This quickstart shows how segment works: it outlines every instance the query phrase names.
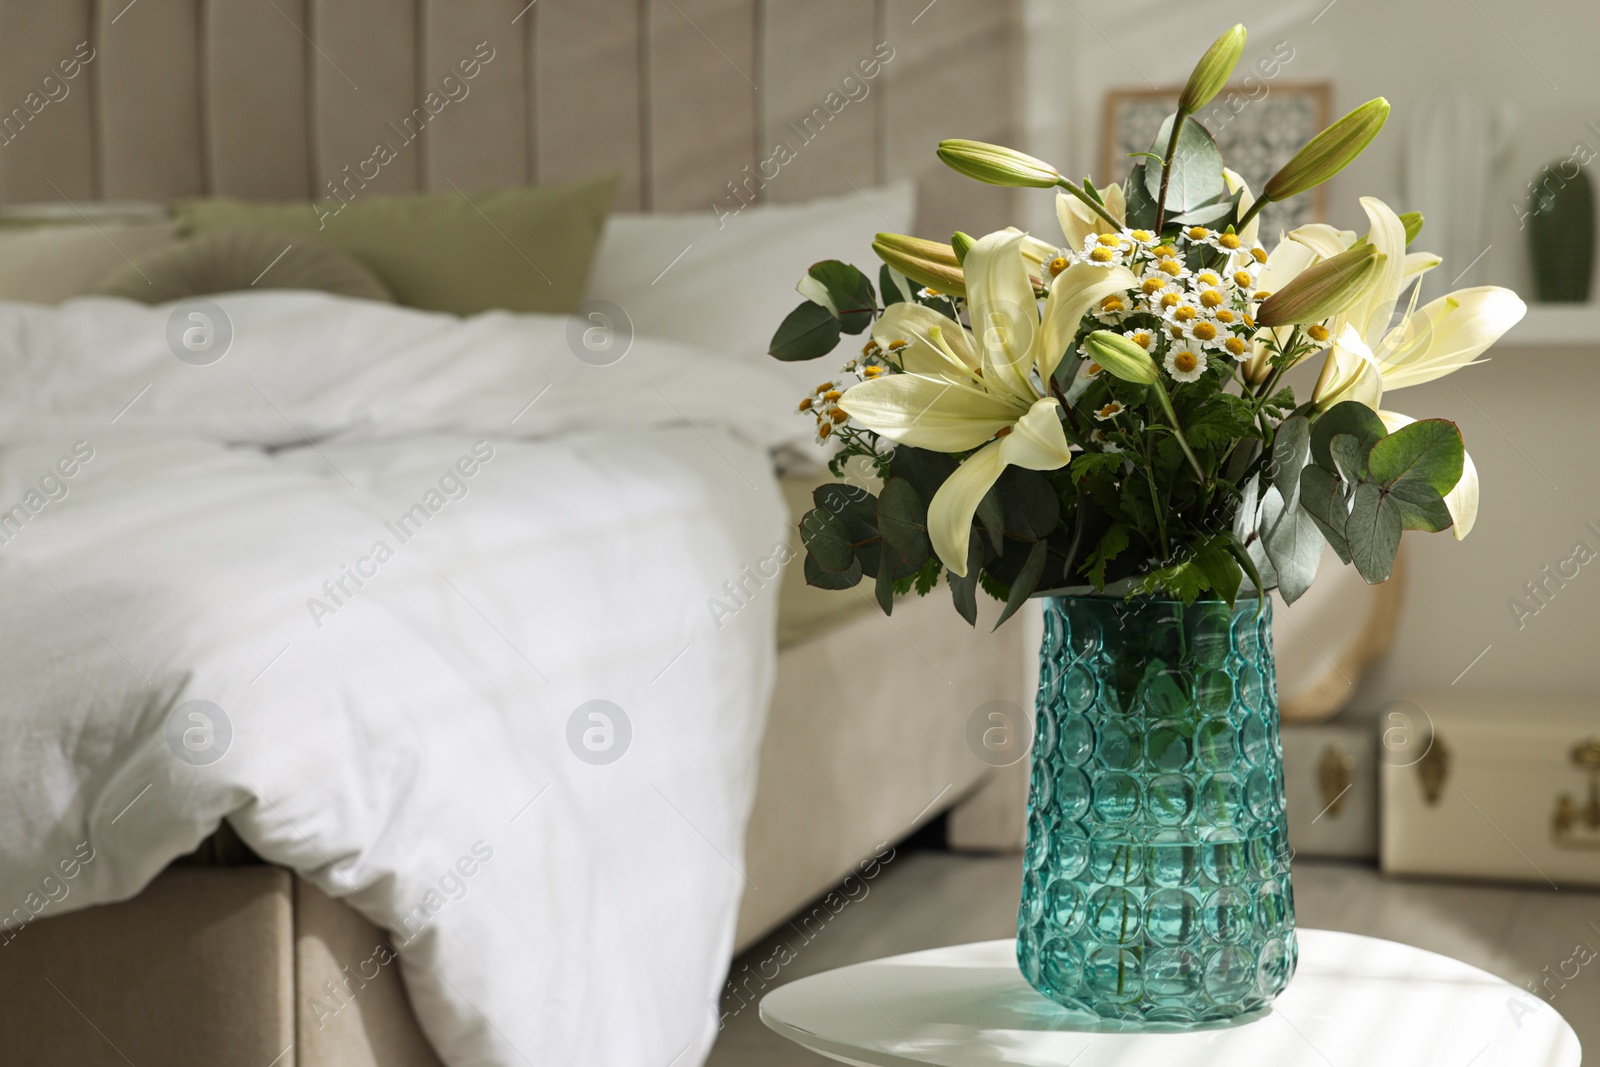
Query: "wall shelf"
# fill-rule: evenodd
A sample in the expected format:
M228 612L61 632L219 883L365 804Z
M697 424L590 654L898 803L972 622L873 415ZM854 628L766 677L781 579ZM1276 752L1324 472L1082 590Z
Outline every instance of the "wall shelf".
M1565 347L1600 346L1600 304L1572 305L1530 304L1525 318L1505 336L1504 344L1532 347Z

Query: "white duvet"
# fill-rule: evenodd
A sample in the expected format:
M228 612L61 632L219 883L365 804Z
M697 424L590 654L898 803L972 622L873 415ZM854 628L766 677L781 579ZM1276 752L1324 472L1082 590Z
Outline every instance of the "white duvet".
M448 1065L690 1065L708 1050L742 882L742 838L773 670L774 597L714 623L707 598L783 541L785 519L766 451L789 425L793 397L754 360L741 364L641 338L617 365L589 367L570 352L564 318L491 314L465 320L306 293L217 297L235 335L227 355L207 367L179 362L166 340L170 309L84 299L53 309L0 304L0 942L29 935L28 919L128 897L227 819L264 859L290 867L392 932L414 1009ZM322 1026L354 1025L342 1009L361 995L359 979L310 1006ZM367 955L348 961L353 976L390 963Z

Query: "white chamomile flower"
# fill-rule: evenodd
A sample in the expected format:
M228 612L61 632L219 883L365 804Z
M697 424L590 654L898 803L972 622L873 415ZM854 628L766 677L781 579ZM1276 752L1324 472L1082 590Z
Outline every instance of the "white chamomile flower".
M1232 302L1231 294L1218 287L1205 286L1198 289L1194 296L1194 300L1206 317L1214 317L1218 311L1229 308Z
M1121 322L1131 311L1127 298L1123 294L1113 294L1106 296L1095 308L1093 313L1097 319L1103 323L1115 325Z
M1124 333L1123 336L1148 352L1152 351L1155 343L1155 336L1148 330L1136 330Z
M1210 318L1200 317L1184 325L1184 338L1202 349L1217 349L1223 347L1229 333Z
M1105 422L1114 418L1125 410L1124 405L1118 401L1112 400L1095 411L1094 416L1097 421Z
M1222 275L1212 269L1199 270L1193 274L1193 283L1196 288L1220 288L1225 284Z
M1102 430L1093 430L1090 435L1090 441L1101 446L1102 451L1115 454L1126 451L1122 446L1110 440Z
M1166 317L1177 308L1188 304L1188 292L1180 286L1163 281L1158 285L1151 287L1147 284L1152 281L1161 281L1162 277L1158 275L1152 278L1147 278L1141 286L1141 292L1146 307L1151 314Z
M1214 232L1202 242L1222 252L1231 254L1247 250L1247 246L1237 234L1232 232Z
M1109 268L1123 265L1125 254L1121 236L1117 234L1094 234L1086 238L1083 249L1078 258L1083 262L1096 266Z
M1243 362L1251 357L1252 353L1251 345L1244 338L1231 334L1224 337L1220 346L1221 350L1238 362Z
M1190 272L1175 255L1160 255L1147 266L1147 274L1152 273L1166 278L1174 283L1190 276Z
M1144 248L1149 248L1159 243L1159 236L1150 231L1140 229L1122 230L1122 235L1127 242L1137 247Z
M1164 366L1175 380L1186 383L1198 380L1207 368L1207 359L1203 352L1188 348L1175 347L1165 357Z

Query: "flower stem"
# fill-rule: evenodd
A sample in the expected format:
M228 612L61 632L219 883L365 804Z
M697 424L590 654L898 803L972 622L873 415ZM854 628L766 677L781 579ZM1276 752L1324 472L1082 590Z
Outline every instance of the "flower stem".
M1173 408L1170 397L1158 378L1154 384L1160 402L1170 422L1174 434L1183 452L1202 485L1209 481L1188 442Z
M1110 215L1106 209L1081 189L1063 178L1057 185L1086 205L1096 214L1115 229L1121 229L1122 224Z
M1182 130L1188 118L1186 111L1181 106L1175 114L1173 128L1163 163L1163 168L1158 201L1158 209L1155 229L1159 236L1165 221L1166 202L1169 186L1172 166L1179 143Z

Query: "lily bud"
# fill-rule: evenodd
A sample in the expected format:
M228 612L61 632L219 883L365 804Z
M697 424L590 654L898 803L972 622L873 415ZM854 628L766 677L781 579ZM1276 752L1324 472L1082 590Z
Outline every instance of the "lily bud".
M898 271L911 281L944 294L964 298L966 294L964 276L951 246L908 236L892 234L878 234L872 248L882 261Z
M1421 232L1424 225L1424 216L1418 212L1409 212L1400 215L1399 217L1405 229L1407 247L1414 242Z
M1178 107L1181 114L1191 115L1196 113L1213 99L1226 85L1239 60L1245 45L1247 33L1243 24L1238 24L1219 37L1210 47L1193 70L1181 95Z
M1059 184L1063 179L1054 167L1032 156L1001 146L970 140L948 139L940 142L936 154L947 166L967 176L989 184L1008 187L1050 188Z
M1310 267L1261 304L1256 317L1259 326L1268 328L1301 324L1321 323L1345 310L1363 294L1387 258L1367 242Z
M1263 191L1263 199L1278 202L1297 196L1329 180L1361 154L1382 129L1390 113L1390 105L1385 98L1377 98L1357 108L1317 135L1268 181Z
M958 265L963 265L968 251L972 248L976 240L966 233L958 231L952 237L951 246L957 261Z
M1157 380L1157 367L1149 353L1131 340L1119 334L1106 331L1097 331L1087 336L1085 347L1090 358L1115 377L1122 380L1144 385L1154 384Z

